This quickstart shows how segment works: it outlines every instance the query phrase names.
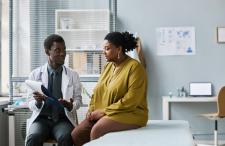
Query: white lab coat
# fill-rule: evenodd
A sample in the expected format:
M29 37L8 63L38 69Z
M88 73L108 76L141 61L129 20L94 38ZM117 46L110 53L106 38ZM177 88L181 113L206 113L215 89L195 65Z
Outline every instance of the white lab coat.
M67 108L64 108L66 116L67 116L71 123L75 126L76 126L76 109L77 109L81 106L82 102L81 91L81 84L80 82L78 73L77 73L71 69L65 66L63 66L62 77L62 82L61 89L63 96L64 99L68 101L70 101L70 97L74 99L73 108L71 111L68 111ZM32 71L29 77L30 80L33 80L42 82L45 87L48 88L48 79L47 62L46 64ZM40 113L42 109L44 104L41 105L43 106L39 109L36 107L35 102L36 102L34 98L32 97L30 98L28 105L29 105L29 109L33 112L31 118L27 120L27 129L26 131L28 132L31 125L38 116ZM32 96L30 93L29 96Z

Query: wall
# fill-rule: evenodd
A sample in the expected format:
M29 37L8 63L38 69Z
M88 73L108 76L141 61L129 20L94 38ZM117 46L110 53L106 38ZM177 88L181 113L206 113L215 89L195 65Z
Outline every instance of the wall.
M216 95L221 86L225 85L225 69L224 65L225 59L224 55L225 53L225 44L218 44L216 41L216 26L225 26L225 0L219 0L159 0L118 0L118 21L117 30L122 31L127 30L131 32L137 32L142 39L144 52L147 62L147 70L149 77L148 97L150 110L150 119L162 119L162 101L161 97L168 94L171 90L176 95L176 89L183 86L187 89L190 82L212 82L214 87L214 94ZM183 26L191 26L195 27L196 35L196 55L190 56L156 56L156 27L170 27ZM171 118L178 119L184 119L184 115L196 114L196 115L201 112L213 111L217 110L214 104L209 105L207 104L197 104L198 109L191 110L197 105L193 104L189 105L174 105L172 109L173 114ZM211 131L213 127L213 123L207 123L205 119L198 118L198 120L195 115L191 115L190 119L192 127L199 128L205 132ZM199 127L199 123L204 123L205 126ZM207 124L211 124L212 126L208 129Z

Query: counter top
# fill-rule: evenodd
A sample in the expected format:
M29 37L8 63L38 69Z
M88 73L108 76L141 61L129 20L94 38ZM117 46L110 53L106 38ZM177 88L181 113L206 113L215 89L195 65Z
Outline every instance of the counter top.
M9 97L0 97L0 105L5 105L9 103Z

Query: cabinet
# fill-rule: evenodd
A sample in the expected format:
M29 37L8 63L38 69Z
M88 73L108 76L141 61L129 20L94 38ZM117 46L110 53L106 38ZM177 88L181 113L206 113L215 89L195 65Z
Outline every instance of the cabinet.
M8 117L6 113L4 112L0 112L0 130L1 128L0 135L0 146L7 146L8 144L9 133L8 126ZM8 103L8 98L4 98L7 99L3 101L1 96L0 101L0 109L2 110L7 107Z
M66 63L70 67L74 69L79 73L81 77L97 77L101 72L106 61L103 54L102 55L102 50L101 45L105 36L110 30L110 14L109 10L105 9L95 9L91 10L87 9L80 10L55 10L55 30L57 34L61 35L64 39L66 44L67 54L68 54Z

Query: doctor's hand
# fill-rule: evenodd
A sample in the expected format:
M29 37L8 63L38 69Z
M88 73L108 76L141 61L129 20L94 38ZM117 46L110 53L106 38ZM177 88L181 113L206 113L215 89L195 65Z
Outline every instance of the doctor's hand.
M75 101L71 98L70 97L70 102L67 102L69 101L62 99L64 98L60 98L59 101L60 103L70 111L73 109L73 101Z
M37 102L41 102L45 100L46 100L47 97L44 95L38 92L33 92L33 96L34 98Z

